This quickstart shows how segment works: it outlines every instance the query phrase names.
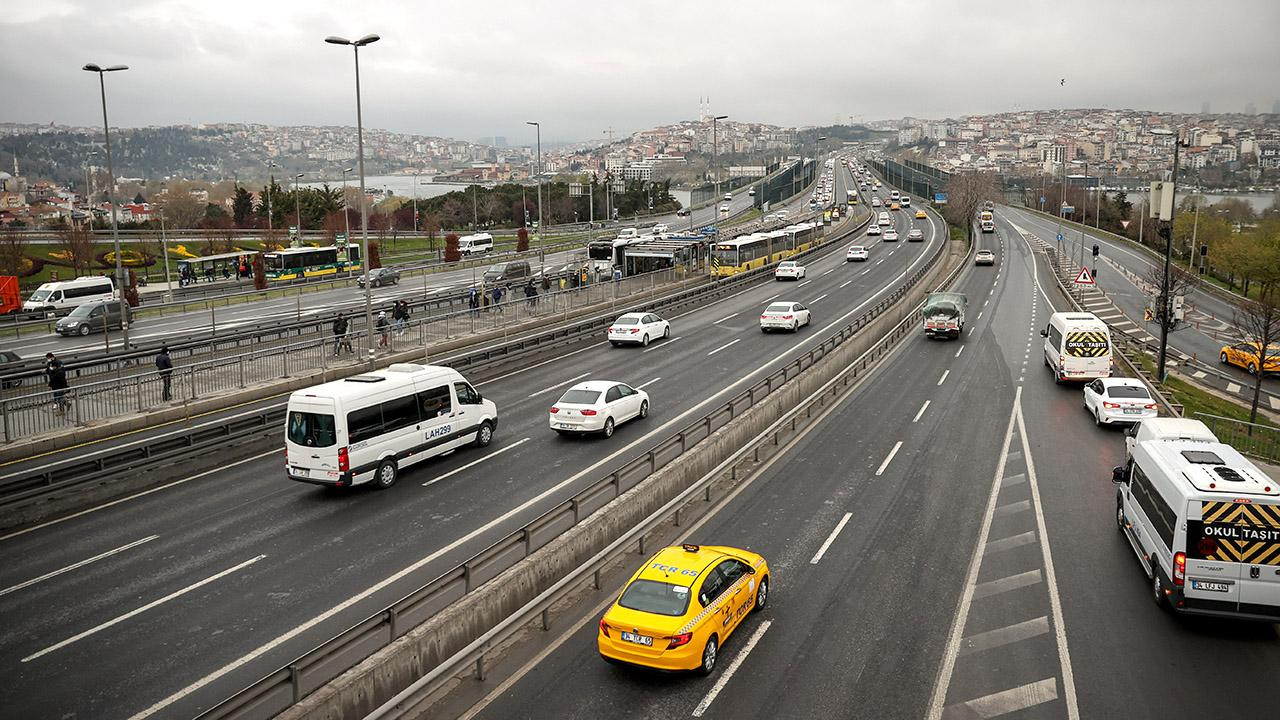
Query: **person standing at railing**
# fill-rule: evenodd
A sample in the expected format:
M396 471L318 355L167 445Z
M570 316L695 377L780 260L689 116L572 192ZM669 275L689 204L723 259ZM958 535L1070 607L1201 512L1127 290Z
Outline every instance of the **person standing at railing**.
M334 353L334 357L338 357L344 347L350 353L354 354L348 335L349 322L340 311L336 316L332 326L332 331L335 337Z
M163 384L163 391L162 400L167 402L172 400L171 391L171 378L173 369L173 365L168 348L162 345L160 350L155 359L155 363Z
M529 279L524 289L524 291L527 301L527 305L530 310L534 308L537 302L538 292L536 287L532 279Z
M50 352L46 354L45 369L48 385L53 394L53 402L55 409L60 413L65 413L68 405L66 398L66 392L68 385L64 364Z
M387 348L389 343L389 332L390 324L385 311L380 311L375 323L375 327L379 335L379 348Z
M498 313L503 313L503 308L501 304L503 293L501 286L495 285L492 291L493 304L495 305Z
M468 295L468 305L472 315L475 316L478 312L480 301L479 295L475 286L473 285L470 289Z
M405 332L410 313L407 301L401 300L397 300L394 304L392 313L394 321L397 336L402 336Z

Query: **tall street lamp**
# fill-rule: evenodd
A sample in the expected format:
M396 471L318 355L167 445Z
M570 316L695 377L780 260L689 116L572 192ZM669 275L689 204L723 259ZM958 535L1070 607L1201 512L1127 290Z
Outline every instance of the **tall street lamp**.
M303 177L306 173L297 173L293 179L294 181L297 233L295 237L298 244L297 246L301 246L303 231L300 212L300 200L299 179Z
M419 173L415 172L413 176L414 178L413 195L413 229L416 234L419 229L418 216L418 206L417 202L418 198L417 194L418 186Z
M541 183L542 177L542 171L540 147L540 122L528 121L525 124L534 126L536 130L537 143L536 148L537 158L536 162L537 170L538 210L538 237L540 242L544 231L543 220L543 207Z
M712 117L713 131L712 135L713 145L713 157L714 187L714 194L715 198L714 202L719 203L721 197L719 192L720 186L720 175L718 163L718 151L717 122L723 119L727 119L728 115L721 115Z
M273 161L269 161L267 166L269 171L269 183L266 189L266 196L268 215L268 237L273 240L273 216L271 196L271 191L274 184L274 176L272 170L273 168L280 167Z
M345 242L349 243L351 240L349 222L349 216L347 186L347 174L351 172L354 168L349 167L342 170L343 188L343 204L345 227Z
M355 67L356 106L357 110L358 168L360 183L361 228L362 232L362 258L367 274L370 261L367 226L368 220L365 190L365 177L363 159L363 140L362 115L358 53L359 48L380 40L380 35L370 34L353 41L335 36L326 37L325 42L338 45L347 45L353 47ZM371 295L371 282L365 282L365 327L369 340L369 356L373 357L372 334L373 327Z
M107 113L105 97L104 73L128 70L127 65L116 65L104 67L91 63L83 66L83 70L96 73L99 77L104 129L104 142L109 182L108 191L111 214L116 270L116 285L119 298L122 303L126 302L124 290L126 282L122 261L122 252L120 243L115 196L115 180L112 164ZM126 314L122 314L122 334L123 346L126 352L129 348L129 323Z
M91 175L92 159L96 157L99 153L96 151L90 151L87 156L87 160L85 170L85 177L86 181L85 190L85 199L86 205L88 226L91 234L93 230L93 207Z

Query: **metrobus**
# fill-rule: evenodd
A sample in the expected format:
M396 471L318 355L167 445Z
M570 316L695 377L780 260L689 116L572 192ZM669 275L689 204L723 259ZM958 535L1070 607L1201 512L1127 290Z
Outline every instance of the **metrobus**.
M288 280L306 277L316 277L360 270L362 266L360 255L360 246L356 244L346 244L327 247L308 247L288 248L264 254L264 268L266 277L270 280Z
M588 244L588 257L593 260L605 261L612 267L624 267L624 248L631 244L643 241L656 239L652 236L621 236L614 239L595 240Z
M720 277L729 276L779 261L815 246L821 239L822 226L815 223L802 223L766 233L754 233L718 243L713 248L712 257L713 275Z
M234 252L180 259L177 264L180 284L191 282L202 282L211 278L215 280L251 276L254 253L245 251ZM240 272L243 266L245 273Z

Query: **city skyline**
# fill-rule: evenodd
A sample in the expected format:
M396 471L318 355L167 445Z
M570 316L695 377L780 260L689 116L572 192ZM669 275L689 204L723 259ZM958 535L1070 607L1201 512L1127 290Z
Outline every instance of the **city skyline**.
M76 0L16 8L0 20L10 39L0 51L7 97L20 97L1 121L93 126L99 119L91 81L78 67L85 62L125 63L132 69L108 79L112 124L129 127L238 122L280 125L353 125L354 116L351 60L321 42L325 35L378 32L384 39L361 54L367 127L464 140L503 135L513 145L528 145L530 116L544 123L544 145L602 139L608 126L623 134L693 115L704 97L713 112L742 120L788 126L823 125L910 116L940 119L992 112L1080 107L1143 108L1161 112L1193 112L1206 104L1221 113L1275 105L1250 78L1280 71L1265 30L1280 19L1280 8L1257 1L1231 7L1241 19L1231 43L1193 43L1203 29L1188 20L1194 5L1182 2L1152 8L1082 3L1065 19L1056 7L997 2L977 11L934 3L856 8L817 2L805 16L776 18L773 6L604 8L569 3L553 14L519 6L417 9L373 4L354 25L336 5L264 7L235 2L212 8L192 3L142 3L108 16ZM810 53L779 52L801 36ZM81 15L94 15L94 23L66 22ZM1248 66L1250 73L1222 71Z

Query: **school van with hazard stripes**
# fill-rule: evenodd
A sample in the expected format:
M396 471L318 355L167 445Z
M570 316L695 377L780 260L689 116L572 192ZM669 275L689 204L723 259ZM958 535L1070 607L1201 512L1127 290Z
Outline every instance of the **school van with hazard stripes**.
M1228 444L1192 440L1148 440L1135 443L1126 465L1112 469L1116 491L1116 523L1136 554L1150 584L1150 592L1157 605L1181 612L1280 622L1280 486Z
M1053 373L1055 384L1067 381L1086 381L1098 378L1110 377L1112 363L1109 327L1092 313L1078 312L1059 312L1052 314L1046 327L1040 334L1044 339L1044 363Z
M471 443L482 448L490 444L497 426L497 408L455 370L449 367L399 363L386 368L295 391L289 398L286 420L286 473L291 480L344 488L370 482L380 489L392 486L403 468Z

